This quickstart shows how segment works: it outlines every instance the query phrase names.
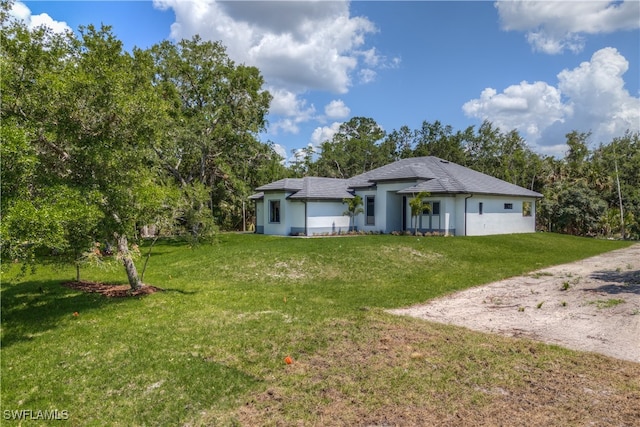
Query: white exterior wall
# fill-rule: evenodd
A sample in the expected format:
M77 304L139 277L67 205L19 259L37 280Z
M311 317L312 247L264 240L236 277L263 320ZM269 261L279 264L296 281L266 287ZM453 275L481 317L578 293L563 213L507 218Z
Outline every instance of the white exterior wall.
M350 217L342 214L347 210L347 205L341 202L335 201L307 201L307 235L327 233L334 233L347 232L349 228Z
M256 233L263 234L264 232L264 225L265 221L264 214L264 201L262 200L256 200Z
M286 207L288 216L287 223L287 234L295 233L304 232L305 222L305 205L304 201L298 200L287 200L287 204Z
M453 210L455 213L454 224L455 222L456 235L461 236L466 236L465 221L465 199L470 195L462 195L456 195L453 204ZM469 200L474 199L473 198L467 199Z
M359 190L355 193L362 198L363 208L364 212L356 216L355 221L355 225L358 230L363 230L367 231L380 230L377 228L378 218L378 210L380 209L378 200L378 196L376 190L371 190L361 191ZM375 204L374 209L376 225L366 225L366 196L371 196L375 196Z
M418 219L418 228L424 230L443 231L446 235L457 234L460 232L455 227L455 211L456 205L455 200L453 197L445 195L436 195L425 198L424 200L432 203L435 202L440 202L440 215L428 214L421 215ZM414 227L412 224L411 211L409 204L409 200L413 197L407 197L407 228L413 231Z
M460 230L456 228L456 217L457 217L455 209L456 205L456 199L453 197L447 196L440 199L441 203L441 223L445 231L445 235L456 235L460 234Z
M275 235L289 235L290 229L289 218L293 216L293 212L290 211L288 204L288 200L286 199L287 193L283 192L264 193L264 207L263 212L264 234ZM280 223L273 223L269 221L271 202L273 200L280 200Z
M427 198L431 202L440 201L440 217L432 215L431 229L460 236L468 236L535 232L536 199L532 198L524 198L501 196L459 194L454 196L446 195L434 195ZM349 217L343 214L347 207L341 201L309 201L305 202L287 199L288 193L282 192L265 193L263 200L256 201L256 232L277 235L286 235L302 233L306 231L307 235L330 233L338 233L349 230ZM357 215L354 222L358 230L391 232L402 230L403 196L395 193L408 186L407 182L378 184L377 189L355 192L363 198L363 208L365 212ZM366 196L375 196L375 225L366 225ZM280 200L280 223L269 222L271 200ZM406 215L405 222L407 230L413 230L409 201L413 195L406 195ZM523 216L523 202L530 202L531 216ZM429 229L429 215L423 215L421 229ZM504 203L512 203L513 209L508 210L504 208ZM479 215L479 203L483 203L483 214Z
M376 206L376 227L371 230L380 230L386 233L402 230L402 204L403 196L395 193L398 191L406 188L411 184L406 182L388 183L377 183ZM407 195L407 201L411 196ZM411 223L409 219L407 226ZM410 208L408 216L410 217Z
M523 198L503 196L485 196L475 195L467 200L467 226L466 235L470 236L535 232L535 199L531 198ZM531 216L523 216L522 208L525 201L531 202ZM504 203L511 203L514 209L504 209ZM479 212L479 203L483 203L483 211L482 216Z

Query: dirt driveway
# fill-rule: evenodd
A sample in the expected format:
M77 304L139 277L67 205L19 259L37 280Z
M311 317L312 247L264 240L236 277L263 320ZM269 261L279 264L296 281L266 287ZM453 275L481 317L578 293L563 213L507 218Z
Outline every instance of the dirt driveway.
M430 301L425 304L389 311L394 314L413 316L431 321L459 325L475 330L517 337L525 337L582 351L595 352L621 359L640 363L640 243L625 249L614 251L573 263L547 268L528 274L473 288Z

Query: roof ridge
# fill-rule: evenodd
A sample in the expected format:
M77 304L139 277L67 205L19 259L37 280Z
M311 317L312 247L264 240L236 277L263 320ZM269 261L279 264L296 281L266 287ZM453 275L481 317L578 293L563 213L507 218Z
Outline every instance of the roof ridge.
M462 167L465 167L455 163L441 159L437 158L438 157L432 156L436 159L438 159L437 163L437 167L445 174L448 180L453 182L457 186L465 190L467 189L465 185L449 172L442 164L450 164ZM436 178L441 185L445 188L447 188L442 184L442 180L440 178Z

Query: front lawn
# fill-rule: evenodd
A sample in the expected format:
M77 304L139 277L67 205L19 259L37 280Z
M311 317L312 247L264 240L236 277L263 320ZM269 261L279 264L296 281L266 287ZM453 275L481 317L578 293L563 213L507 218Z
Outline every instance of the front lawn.
M639 365L522 340L506 339L387 314L382 310L417 303L449 292L628 246L625 242L597 240L550 234L444 238L440 237L370 236L307 239L240 234L221 234L215 244L192 247L167 240L154 249L144 281L165 290L151 295L124 299L83 293L60 286L75 277L75 269L41 265L34 274L18 279L12 269L2 277L2 420L10 419L8 411L31 410L32 422L39 410L67 411L70 425L333 425L471 423L480 420L500 420L510 410L524 421L565 420L569 423L621 424L640 416ZM83 280L126 283L123 270L83 269ZM286 355L293 359L292 365L284 362Z

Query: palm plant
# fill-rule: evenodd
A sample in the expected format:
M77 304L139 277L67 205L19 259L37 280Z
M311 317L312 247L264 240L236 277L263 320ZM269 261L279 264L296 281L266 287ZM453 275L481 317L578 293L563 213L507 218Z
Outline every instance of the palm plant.
M428 212L431 210L431 206L429 202L424 200L425 198L430 196L430 193L426 192L421 192L408 201L410 206L412 219L414 222L414 234L417 234L418 222L418 216L424 212Z
M350 231L354 229L354 223L355 217L359 214L364 212L363 206L363 201L361 196L356 195L352 198L347 198L343 199L343 203L347 205L347 210L343 211L343 215L350 217L349 229Z

